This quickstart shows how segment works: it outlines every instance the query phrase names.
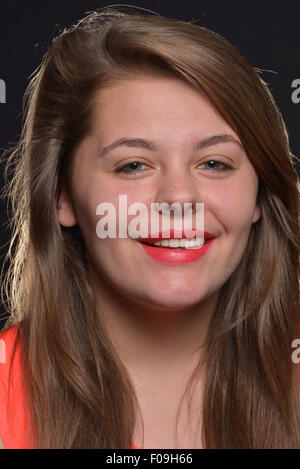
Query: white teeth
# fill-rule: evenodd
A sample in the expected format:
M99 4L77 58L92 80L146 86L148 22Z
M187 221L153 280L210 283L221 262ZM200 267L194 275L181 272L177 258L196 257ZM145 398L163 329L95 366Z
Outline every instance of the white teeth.
M179 244L180 240L176 239L170 239L169 242L169 246L172 247L179 247Z
M163 240L159 243L163 246L169 246L169 244L168 240Z
M173 239L158 241L154 243L155 246L159 246L168 247L174 248L179 247L187 249L197 248L202 247L204 243L204 239L200 237L191 239Z

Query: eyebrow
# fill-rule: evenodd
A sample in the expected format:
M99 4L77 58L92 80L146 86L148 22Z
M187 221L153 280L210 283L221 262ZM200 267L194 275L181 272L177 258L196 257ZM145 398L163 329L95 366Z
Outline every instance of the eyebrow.
M153 151L158 151L157 145L153 141L145 139L139 138L132 138L124 137L115 141L109 145L103 148L100 154L101 158L102 157L115 148L121 146L133 147L137 148L141 148ZM221 143L234 143L238 145L243 151L244 149L243 145L230 134L219 134L210 136L203 139L194 143L193 150L196 151L205 148Z

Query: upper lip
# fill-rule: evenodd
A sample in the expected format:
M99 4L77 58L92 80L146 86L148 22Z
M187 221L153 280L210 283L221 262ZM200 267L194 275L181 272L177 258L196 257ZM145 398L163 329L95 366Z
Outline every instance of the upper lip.
M163 239L177 239L184 238L191 239L196 237L200 237L206 239L204 240L212 239L216 237L215 235L210 233L211 232L196 230L197 229L191 230L186 230L186 233L182 230L178 230L170 229L170 231L165 231L157 233L150 237L140 237L136 239L141 242L154 243Z

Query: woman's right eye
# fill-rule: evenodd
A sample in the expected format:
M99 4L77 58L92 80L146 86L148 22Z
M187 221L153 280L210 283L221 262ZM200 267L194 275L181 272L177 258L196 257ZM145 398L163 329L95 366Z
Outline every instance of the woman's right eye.
M115 172L120 173L125 173L130 174L135 173L140 171L136 168L140 165L144 166L143 165L147 167L149 165L145 165L147 164L136 161L129 163L115 170Z

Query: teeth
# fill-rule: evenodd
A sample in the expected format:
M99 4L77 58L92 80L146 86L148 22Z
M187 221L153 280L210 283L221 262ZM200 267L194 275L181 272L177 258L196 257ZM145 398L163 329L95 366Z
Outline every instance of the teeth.
M203 238L199 237L198 238L188 239L173 239L158 241L153 244L156 246L160 246L173 248L177 248L179 247L187 249L198 248L203 246L204 242L205 242Z

